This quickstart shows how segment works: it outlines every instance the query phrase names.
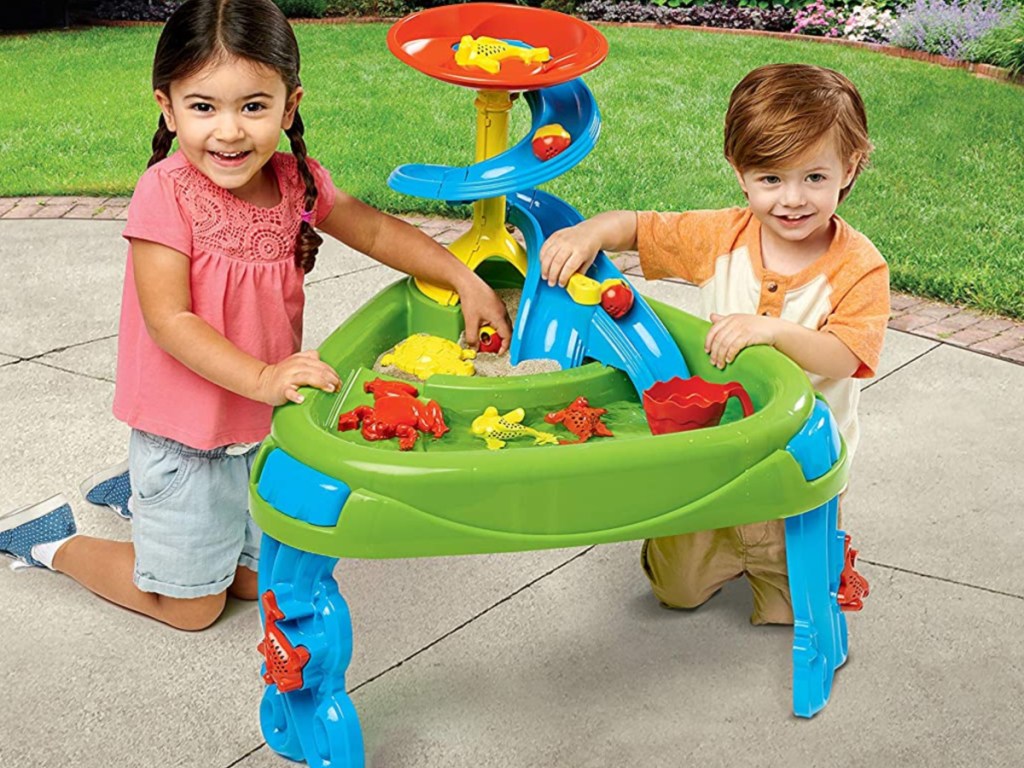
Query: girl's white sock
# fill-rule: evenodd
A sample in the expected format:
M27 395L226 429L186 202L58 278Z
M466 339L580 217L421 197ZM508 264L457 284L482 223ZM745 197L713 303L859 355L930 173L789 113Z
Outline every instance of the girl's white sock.
M31 556L49 569L53 571L53 559L58 549L72 537L68 537L55 541L47 542L33 546L31 550Z

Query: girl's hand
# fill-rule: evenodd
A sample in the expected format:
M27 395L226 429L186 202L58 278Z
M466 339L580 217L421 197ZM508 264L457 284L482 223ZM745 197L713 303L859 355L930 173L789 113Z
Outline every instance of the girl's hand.
M553 288L556 283L565 288L571 276L577 272L584 272L593 264L601 245L590 235L587 227L580 224L554 232L543 245L540 252L542 278Z
M511 324L504 304L490 286L474 273L467 271L470 277L464 285L457 287L461 302L461 307L465 323L465 336L467 344L475 350L479 345L479 330L484 325L491 325L502 338L502 344L498 354L506 352L510 343L512 332Z
M333 368L321 361L317 350L306 350L292 355L276 364L267 364L260 373L257 392L259 401L275 406L282 405L287 402L302 403L304 399L297 389L303 386L312 386L330 393L338 391L342 382Z
M776 338L775 331L779 320L770 317L744 314L733 314L725 316L712 313L710 317L712 324L705 341L705 351L709 354L711 363L720 369L731 363L742 349L754 345L774 345Z

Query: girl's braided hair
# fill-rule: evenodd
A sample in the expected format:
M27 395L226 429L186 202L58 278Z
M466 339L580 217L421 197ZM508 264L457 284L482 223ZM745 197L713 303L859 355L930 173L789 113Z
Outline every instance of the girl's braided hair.
M270 0L188 0L173 13L164 27L158 42L154 59L152 79L153 89L169 95L172 82L193 75L220 57L236 57L261 64L277 72L284 81L289 98L299 86L300 55L294 32L280 9ZM304 211L314 212L318 195L314 177L307 161L303 122L296 108L292 126L286 131L300 176L305 186ZM322 240L308 220L300 223L295 250L295 264L307 273L313 268L317 252ZM174 136L161 113L152 142L153 153L147 167L167 158Z

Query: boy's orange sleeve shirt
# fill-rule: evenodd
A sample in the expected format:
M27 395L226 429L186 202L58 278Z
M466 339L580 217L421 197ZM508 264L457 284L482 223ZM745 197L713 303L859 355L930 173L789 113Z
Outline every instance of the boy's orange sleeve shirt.
M668 277L677 277L700 285L712 276L716 257L730 252L741 244L751 216L748 208L731 208L718 210L698 210L682 212L638 212L637 243L641 267L646 279L653 280Z
M885 261L868 239L852 229L849 244L842 264L827 276L832 290L830 298L833 308L821 328L839 338L861 362L852 378L871 378L876 374L890 313L889 269Z
M853 378L871 378L876 372L889 316L889 275L886 263L871 241L836 216L836 233L828 253L820 258L814 268L793 276L767 272L761 263L760 226L748 207L675 213L639 212L637 222L637 246L644 277L654 280L674 275L700 287L704 315L742 313L775 316L814 330L825 330L840 339L861 362Z

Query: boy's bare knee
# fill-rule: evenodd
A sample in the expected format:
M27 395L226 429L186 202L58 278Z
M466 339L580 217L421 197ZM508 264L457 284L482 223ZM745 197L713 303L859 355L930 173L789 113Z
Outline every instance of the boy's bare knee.
M233 597L237 599L250 601L258 599L258 576L256 572L243 566L239 566L236 570L235 579L228 589L228 593Z
M185 631L199 631L207 628L212 625L223 612L226 602L226 593L195 598L173 598L161 597L162 620L172 627Z

